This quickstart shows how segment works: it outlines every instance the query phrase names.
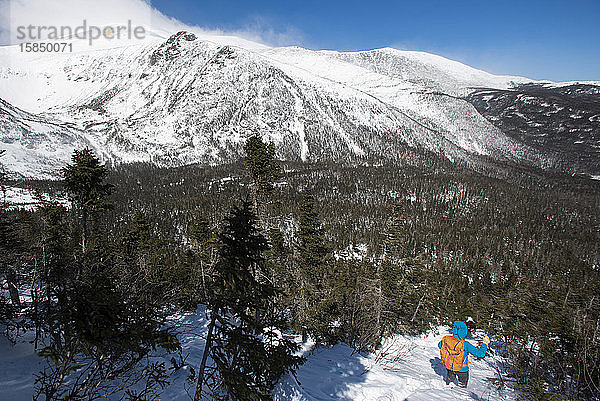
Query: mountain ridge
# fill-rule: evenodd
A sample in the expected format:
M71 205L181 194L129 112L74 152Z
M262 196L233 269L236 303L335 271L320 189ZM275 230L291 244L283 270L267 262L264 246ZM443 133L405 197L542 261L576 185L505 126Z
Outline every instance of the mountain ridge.
M466 97L478 88L509 89L533 81L523 77L497 76L436 55L387 48L356 52L315 51L297 47L282 47L223 45L200 38L193 32L180 31L165 40L155 37L133 46L38 58L25 65L2 66L0 70L0 88L16 106L46 121L62 121L65 129L73 128L72 137L82 137L105 159L116 163L149 162L168 167L193 163L216 164L228 162L238 157L245 138L257 133L275 144L280 158L305 161L379 159L395 163L417 148L439 154L452 160L471 160L480 156L537 165L548 165L547 156L506 134L478 112ZM36 169L23 169L8 161L7 168L29 176ZM19 130L14 120L4 119L4 133ZM39 172L50 167L35 157ZM18 153L29 158L24 148ZM29 92L19 91L19 85Z

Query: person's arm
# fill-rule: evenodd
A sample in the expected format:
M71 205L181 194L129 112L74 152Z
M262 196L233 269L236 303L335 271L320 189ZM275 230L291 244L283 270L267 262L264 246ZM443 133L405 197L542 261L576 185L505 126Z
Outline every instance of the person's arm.
M481 343L479 347L480 348L477 348L467 341L464 342L464 347L465 351L475 356L475 357L482 358L484 357L487 351L487 346L485 343Z

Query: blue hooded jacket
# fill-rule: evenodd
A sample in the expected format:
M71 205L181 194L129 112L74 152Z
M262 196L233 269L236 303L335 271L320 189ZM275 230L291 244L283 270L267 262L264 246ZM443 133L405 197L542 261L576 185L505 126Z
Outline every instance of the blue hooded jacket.
M477 348L467 341L464 341L464 356L463 363L465 366L459 372L465 372L469 370L469 368L467 364L468 360L468 354L471 354L477 357L481 358L485 356L487 349L487 345L483 343ZM459 321L455 321L453 326L452 335L456 338L460 340L464 340L467 335L467 326L465 322ZM441 350L442 344L441 340L438 345Z

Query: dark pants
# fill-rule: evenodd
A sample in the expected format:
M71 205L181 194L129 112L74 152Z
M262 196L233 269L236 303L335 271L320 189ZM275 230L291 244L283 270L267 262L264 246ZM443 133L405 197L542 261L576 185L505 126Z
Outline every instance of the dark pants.
M447 370L447 375L445 380L446 384L449 384L450 382L454 382L455 378L458 377L458 382L459 386L464 387L468 386L467 385L468 380L469 376L469 372L456 372L449 370Z

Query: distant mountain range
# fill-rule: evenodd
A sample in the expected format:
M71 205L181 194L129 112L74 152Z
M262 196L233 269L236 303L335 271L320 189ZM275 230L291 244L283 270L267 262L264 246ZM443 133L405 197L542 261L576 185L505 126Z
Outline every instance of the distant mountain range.
M0 148L8 150L1 161L15 176L53 178L69 159L73 149L89 146L110 163L148 162L167 167L194 164L220 164L239 157L245 139L255 133L275 144L279 157L287 160L394 163L407 161L413 152L426 152L475 164L490 160L558 169L572 173L600 175L600 84L536 82L523 77L497 76L432 54L387 48L360 52L315 51L297 47L269 47L233 37L211 36L182 31L170 36L156 33L142 42L66 54L22 54L17 46L0 47Z

